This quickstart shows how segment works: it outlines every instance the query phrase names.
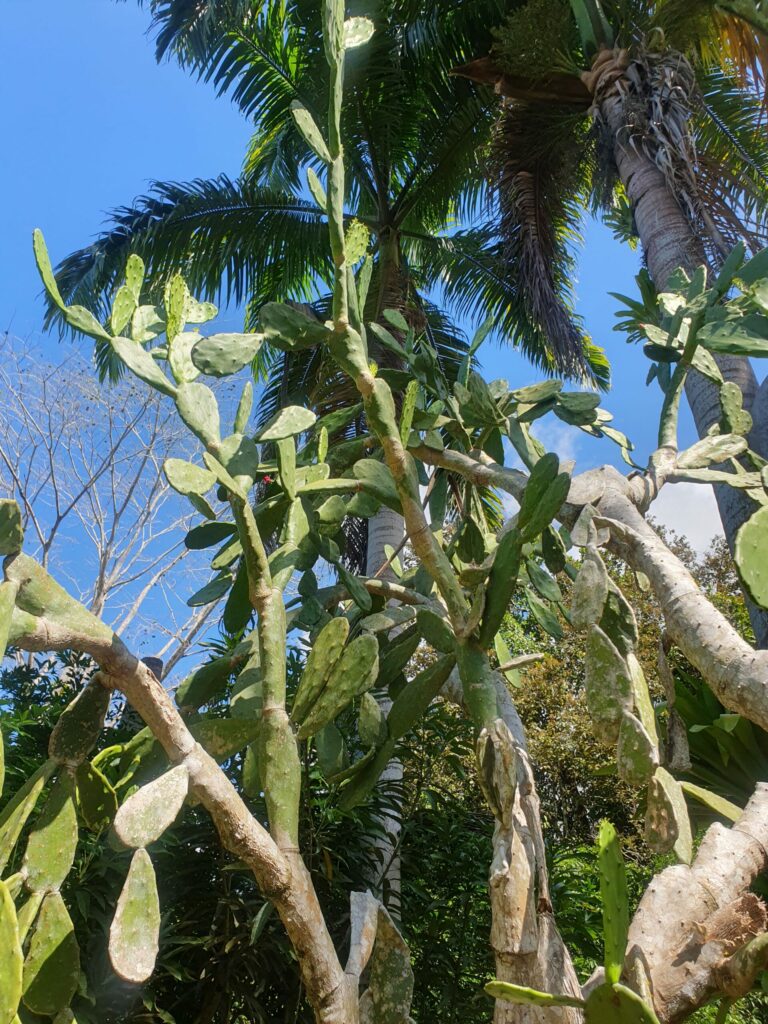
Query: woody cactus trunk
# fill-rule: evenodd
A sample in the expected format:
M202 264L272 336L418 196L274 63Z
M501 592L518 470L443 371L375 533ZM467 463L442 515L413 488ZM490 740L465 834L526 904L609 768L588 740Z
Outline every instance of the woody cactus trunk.
M747 492L758 509L735 537L738 571L757 605L768 606L768 474L763 460L749 449L740 408L711 353L768 355L768 252L746 263L738 250L711 288L704 267L663 297L651 315L668 372L658 445L645 468L624 476L610 466L572 477L536 438L532 424L546 414L617 443L631 462L631 446L592 392L568 391L556 379L514 390L506 381L485 382L464 360L457 384L448 385L428 340L406 326L386 343L414 376L399 408L368 356L363 311L370 269L344 236L344 162L339 130L345 49L367 43L374 26L329 0L324 5L324 37L332 84L325 134L301 105L293 110L298 125L326 170L325 187L313 182L327 213L334 274L332 318L323 325L287 303L262 307L259 333L202 334L216 308L193 299L180 275L169 281L161 306L142 304L144 265L131 256L106 325L61 298L40 232L34 234L35 255L44 285L71 327L110 346L130 374L168 399L199 444L200 460L167 459L164 473L203 518L186 539L191 548L215 547L211 580L190 603L226 600L225 617L256 624L233 652L193 671L172 696L111 630L80 605L25 551L20 509L0 502L0 645L24 651L76 650L90 655L99 671L60 719L50 738L49 759L0 812L0 931L5 955L0 970L0 1024L15 1024L19 1008L63 1023L72 1020L82 963L61 888L76 855L81 824L108 820L113 841L134 852L110 928L109 955L115 974L138 985L151 976L158 951L161 907L152 868L152 845L192 800L207 809L227 850L246 865L281 918L299 964L307 1000L320 1024L408 1024L414 980L407 944L383 904L369 893L351 893L349 950L336 949L300 848L301 744L310 744L342 808L367 800L400 743L435 699L458 701L475 726L477 776L495 822L490 881L497 977L487 988L495 1020L634 1024L679 1021L713 998L733 1001L747 992L766 963L767 909L749 888L768 858L768 788L761 784L743 810L694 788L728 824L711 825L695 854L683 787L663 759L655 712L635 651L638 635L633 609L604 570L607 550L647 577L664 615L666 633L728 709L768 728L768 653L751 649L705 596L644 518L660 489L680 481L718 482ZM580 987L552 914L534 777L506 676L519 670L497 633L514 593L523 594L533 617L556 637L569 627L586 636L586 695L596 732L615 751L619 774L646 789L648 844L676 861L655 877L631 917L617 838L607 823L600 832L606 966ZM250 425L254 390L245 382L231 429L224 425L214 389L203 381L239 374L266 340L277 348L300 352L322 345L356 386L371 433L369 455L329 475L327 426L305 407L285 407L255 433ZM340 559L341 524L346 517L373 517L382 506L401 515L418 566L394 579L351 574ZM720 417L712 434L686 451L677 450L677 410L686 379L695 367L719 389ZM113 690L122 692L147 725L134 739L91 756ZM477 489L490 487L513 497L520 507L497 534L487 527ZM285 672L287 643L292 633L310 635L310 649L296 693L288 700ZM443 533L449 480L461 480L467 499L451 533ZM336 721L356 713L356 757L350 758ZM422 643L435 650L434 661L417 673L409 662ZM563 572L575 578L573 605L565 608L558 579ZM526 470L503 465L505 436ZM268 825L255 816L253 798L264 792ZM254 481L267 475L274 481L254 504ZM225 717L205 712L212 701L230 706ZM298 581L298 597L286 597L288 582ZM392 701L385 716L373 695ZM338 581L320 587L331 566Z

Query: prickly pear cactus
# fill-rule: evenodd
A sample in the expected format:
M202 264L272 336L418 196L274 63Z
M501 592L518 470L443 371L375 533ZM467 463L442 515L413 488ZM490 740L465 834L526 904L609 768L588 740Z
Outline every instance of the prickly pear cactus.
M114 834L122 845L129 848L143 848L156 841L170 826L179 814L187 795L189 783L188 771L184 765L178 765L135 792L120 806L113 823Z
M768 608L768 504L764 506L754 513L748 521L741 526L737 533L735 541L734 558L742 580L756 604Z
M118 976L134 984L139 984L151 977L158 951L160 920L160 911L154 870L147 851L140 848L135 851L126 880L123 887L109 932L109 955L112 966Z

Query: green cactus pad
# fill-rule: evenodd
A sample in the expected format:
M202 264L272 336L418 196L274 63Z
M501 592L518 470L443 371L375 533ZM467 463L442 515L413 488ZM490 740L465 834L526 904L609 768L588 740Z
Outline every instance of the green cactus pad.
M150 305L144 305L138 307L134 313L131 322L131 337L133 341L142 344L146 343L154 339L165 330L165 322L163 316L156 306Z
M196 592L187 599L186 604L190 607L202 607L219 600L229 592L233 584L234 579L231 573L225 570Z
M521 501L517 525L526 540L533 539L548 526L565 500L570 484L570 476L566 473L559 473L559 458L553 453L549 453L538 460L532 470Z
M585 1024L660 1024L654 1012L636 993L618 983L613 985L605 984L594 989L588 997L585 1008Z
M233 425L233 433L244 433L246 429L251 415L253 404L253 383L249 380L244 383L242 394L237 408Z
M3 809L0 815L0 873L4 870L21 832L39 797L48 780L56 768L56 763L52 760L48 760L30 777Z
M126 285L122 285L118 290L113 301L110 322L112 334L116 336L121 335L131 319L137 305L137 298L133 291Z
M755 603L764 608L768 608L768 506L762 506L739 529L736 535L734 557L741 579Z
M486 984L484 991L492 998L519 1005L527 1005L545 1007L561 1006L582 1007L586 1004L582 1000L572 996L545 993L526 987L500 981L494 981Z
M222 377L237 373L252 361L258 352L263 342L263 334L254 334L225 333L207 336L197 341L191 351L191 358L194 365L199 371L208 376Z
M157 840L173 823L181 810L188 792L189 784L188 771L184 765L178 765L136 791L119 807L113 823L113 832L123 846L131 848L142 848Z
M332 669L340 658L349 633L350 625L346 617L337 617L330 620L321 630L317 636L307 659L293 703L291 714L292 721L301 724L316 702L326 685Z
M204 468L181 459L169 458L164 461L163 468L167 481L172 488L183 495L188 495L192 494L202 496L209 492L216 482L215 474Z
M191 550L200 550L210 547L223 541L231 539L237 528L234 523L217 521L203 524L190 530L185 537L185 546Z
M631 652L625 658L630 675L637 714L654 747L658 748L659 742L655 712L648 686L643 670L635 654Z
M310 429L316 422L316 415L310 410L300 406L286 406L278 411L259 431L254 439L258 443L263 443L269 441L275 441L288 437L298 435Z
M386 720L388 737L378 750L372 750L349 770L350 777L341 795L340 804L342 809L349 810L363 801L371 791L394 753L397 741L407 734L416 724L445 684L455 664L455 657L446 655L416 675L413 680L409 681L395 698Z
M292 100L290 107L291 113L299 130L307 143L316 155L327 164L331 163L332 159L326 143L317 125L309 112L302 102L298 100Z
M44 893L31 893L26 901L20 908L18 912L18 920L19 938L23 948L29 932L34 925L45 895Z
M720 385L720 399L722 414L720 426L723 433L730 433L744 435L748 434L752 428L752 418L749 412L743 409L743 394L740 387L736 383L728 381Z
M387 466L375 459L364 459L355 463L352 468L355 478L360 481L365 491L381 503L402 514L402 508L396 485L391 472Z
M337 775L347 767L346 746L341 731L332 723L330 723L317 733L314 739L319 765L326 778Z
M159 392L170 397L176 397L176 388L163 372L154 358L137 342L127 338L118 336L110 338L110 343L116 355L134 375Z
M247 662L245 666L238 676L232 691L230 702L230 712L233 717L253 720L261 715L263 700L263 679L258 654Z
M600 627L592 625L588 633L585 663L585 685L587 704L596 734L606 742L612 744L618 741L623 711L631 711L633 704L632 686L627 665L614 644Z
M381 1024L407 1024L413 994L414 978L408 947L386 909L379 905L375 940L369 962L369 985L368 994L371 1000L372 1012L371 1020Z
M693 853L693 842L690 821L681 785L665 768L658 767L649 783L645 828L645 838L650 848L656 853L666 853L673 849L680 862L691 864Z
M75 773L77 807L86 826L96 832L100 832L111 824L117 811L118 802L115 790L100 770L87 762L78 766Z
M263 782L258 750L258 743L255 741L246 748L242 771L242 782L245 793L253 800L260 798L263 791Z
M620 724L617 757L618 775L630 784L639 785L645 783L653 774L659 763L659 757L657 748L641 721L630 712L624 710Z
M112 630L93 615L81 604L75 600L40 566L32 558L20 553L6 567L6 577L19 585L16 601L17 608L33 616L47 618L59 627L70 630L76 634L84 634L99 642L111 643L113 639Z
M206 751L219 763L223 763L254 740L259 732L259 719L233 718L202 719L190 726L190 732Z
M573 588L570 615L572 625L577 629L585 629L599 621L603 613L603 608L608 595L608 575L602 558L597 549L589 546L584 554Z
M59 290L53 271L43 234L39 228L34 228L33 233L33 250L39 275L49 296L60 310L64 310L66 306Z
M638 628L634 611L619 588L609 579L608 595L605 604L602 616L598 624L603 631L611 640L622 656L627 657L636 648L639 638Z
M272 345L284 351L310 347L325 342L332 336L332 332L320 321L288 305L271 302L261 307L259 317L266 340Z
M0 556L14 555L20 552L23 544L24 534L20 509L16 501L12 499L0 499Z
M97 673L62 713L51 734L48 749L49 756L61 764L69 765L75 767L86 759L99 738L111 700L111 691L100 683Z
M386 737L386 723L381 707L373 695L368 692L361 697L358 718L358 733L360 740L364 747L378 746Z
M109 958L115 973L124 980L134 984L140 984L147 980L153 972L158 950L160 911L154 870L149 856L145 849L137 849L133 856L128 874L119 899L109 934Z
M68 1006L77 989L80 969L80 954L71 919L59 892L50 892L43 900L23 967L23 1001L25 1006L34 1013L52 1016Z
M611 823L605 820L601 822L598 840L601 896L602 897L605 951L604 960L607 983L614 984L620 978L625 956L629 926L629 901L625 866L616 831Z
M516 530L512 529L503 534L494 555L493 562L486 589L486 600L479 635L479 642L484 647L490 647L506 613L517 583L522 554L522 541Z
M11 623L18 587L15 582L5 581L0 584L0 661L2 661L6 651L10 634ZM0 783L0 793L3 787Z
M145 274L145 263L139 255L134 253L129 256L126 262L125 271L125 284L132 293L136 302L139 302Z
M16 912L14 902L5 883L0 880L0 947L3 959L0 975L0 1024L11 1024L15 1018L22 992L22 975L23 959Z
M186 425L201 441L204 445L216 445L221 441L220 428L220 418L217 400L210 388L203 384L195 382L180 384L176 396L176 401L179 414Z
M327 684L298 730L298 739L306 739L313 735L330 722L355 698L370 689L377 677L379 664L378 653L378 643L375 636L367 634L354 639L344 650L341 656L332 669Z
M380 657L379 672L376 684L379 689L389 686L397 679L407 666L422 640L417 629L405 631L380 650Z
M452 630L447 620L430 609L424 608L418 610L416 614L418 627L421 636L436 650L445 654L452 654L455 648L455 638Z
M59 888L68 874L73 862L77 845L78 833L73 775L68 771L63 771L57 778L29 837L23 863L26 887L30 891L46 891Z
M736 458L745 452L748 446L746 438L737 434L722 434L705 437L678 455L677 464L682 469L691 469L704 468L714 463L720 463L732 458Z
M683 780L680 784L683 792L707 806L713 813L733 823L739 820L743 812L742 808L722 797L690 782Z

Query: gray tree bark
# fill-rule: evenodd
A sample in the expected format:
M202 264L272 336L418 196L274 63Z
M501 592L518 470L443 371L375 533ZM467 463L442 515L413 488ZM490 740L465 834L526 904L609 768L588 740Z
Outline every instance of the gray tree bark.
M401 859L399 847L402 830L402 817L394 808L380 816L378 823L383 833L375 837L373 843L378 862L369 881L375 894L380 898L395 919L399 922L401 915ZM389 566L381 572L388 559L384 549L389 546L397 550L405 535L405 528L402 516L388 507L382 507L376 515L368 521L368 538L366 554L366 575L396 583L396 576ZM403 781L403 767L400 759L394 758L387 766L381 776L381 784L397 792ZM388 697L381 697L379 702L384 714L388 715L392 702Z

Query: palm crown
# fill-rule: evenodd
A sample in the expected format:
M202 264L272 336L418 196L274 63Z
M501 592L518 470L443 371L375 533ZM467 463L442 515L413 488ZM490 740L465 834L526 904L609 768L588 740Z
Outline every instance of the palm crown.
M550 286L571 271L571 243L585 207L600 211L621 238L632 239L643 232L634 221L635 208L616 162L616 144L634 148L654 163L691 228L689 262L696 266L706 258L716 266L740 239L754 249L766 244L768 187L768 144L761 121L764 111L760 89L765 62L768 16L749 0L715 3L710 0L610 0L603 7L595 0L528 0L497 27L491 53L457 69L464 76L494 86L506 98L495 127L490 166L500 204L500 227L509 277L539 322L550 321L550 336L571 329ZM652 270L665 279L668 267L660 260L654 268L649 238L641 238ZM541 268L555 267L548 278Z
M343 128L349 174L346 207L370 231L373 278L366 315L374 320L386 306L401 309L411 321L427 329L446 358L461 347L457 319L492 315L498 335L514 340L538 366L592 375L601 384L607 380L607 363L571 316L567 278L554 282L567 309L568 332L552 332L550 320L529 305L506 270L495 218L490 215L482 163L496 114L492 96L449 72L492 42L489 27L503 18L504 0L461 4L440 0L426 8L409 0L391 0L378 6L372 41L348 54L346 77L349 97ZM280 293L299 301L317 300L330 276L324 210L303 186L303 172L318 163L291 117L292 104L303 103L322 126L325 119L313 100L326 93L328 77L317 6L304 0L262 6L240 0L156 0L152 4L160 55L169 51L235 100L256 127L241 178L158 184L132 207L116 210L112 227L92 245L66 258L57 272L66 299L97 309L104 306L131 250L140 252L158 276L181 268L195 290L210 297L221 291L230 300L248 303L251 317L262 303ZM429 295L447 304L453 319L441 315ZM108 353L102 352L102 370L108 369Z

